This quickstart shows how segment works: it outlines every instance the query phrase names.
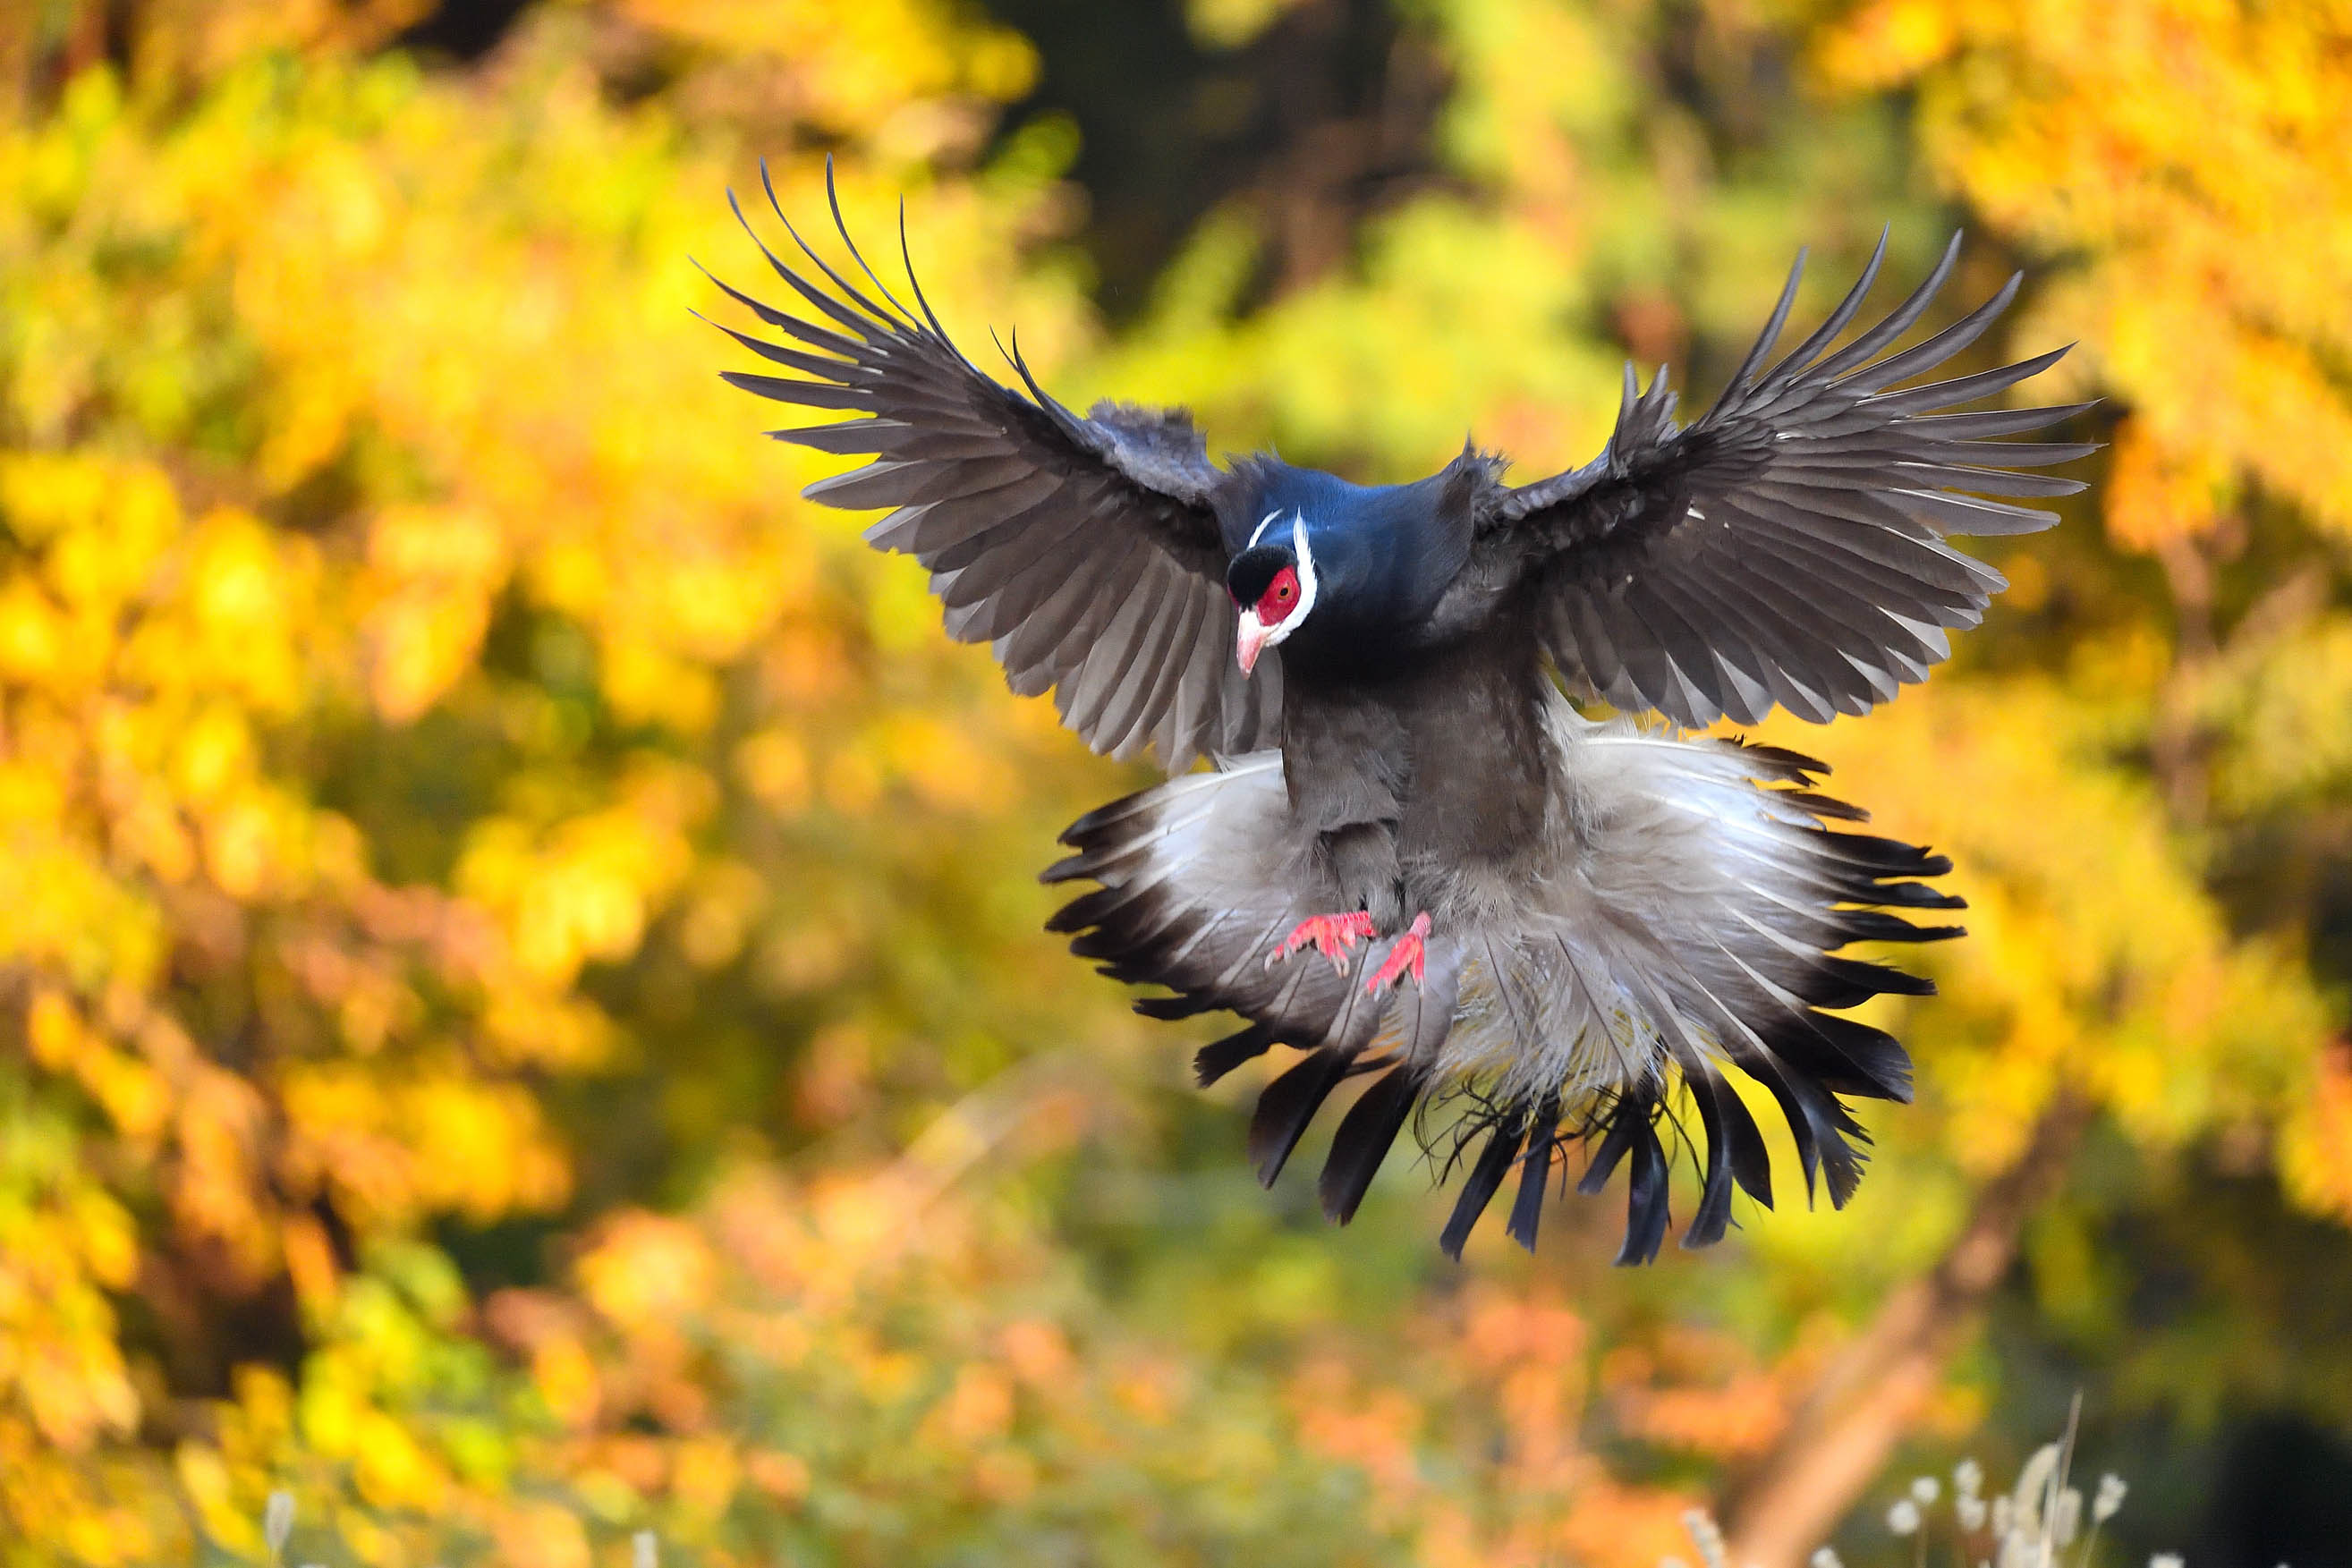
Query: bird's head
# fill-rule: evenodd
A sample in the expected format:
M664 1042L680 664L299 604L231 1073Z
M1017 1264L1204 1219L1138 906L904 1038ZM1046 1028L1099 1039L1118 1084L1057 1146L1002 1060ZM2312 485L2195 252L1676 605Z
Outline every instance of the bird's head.
M1241 612L1235 651L1240 668L1248 674L1265 650L1281 643L1306 623L1316 604L1319 587L1313 546L1301 513L1269 511L1257 526L1248 546L1228 565L1227 588Z
M1472 453L1427 480L1403 485L1361 486L1323 471L1291 466L1269 456L1242 459L1234 466L1235 486L1220 504L1220 523L1231 550L1225 582L1240 613L1234 653L1244 672L1250 672L1266 650L1284 645L1283 663L1305 670L1366 672L1412 656L1425 644L1428 617L1467 557L1476 482L1491 478L1492 461Z

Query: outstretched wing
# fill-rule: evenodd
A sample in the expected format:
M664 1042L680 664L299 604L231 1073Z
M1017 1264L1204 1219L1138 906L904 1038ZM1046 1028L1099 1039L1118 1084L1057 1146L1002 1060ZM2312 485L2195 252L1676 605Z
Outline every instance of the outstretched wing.
M1976 340L2013 298L2018 277L1964 319L1906 350L1873 361L1918 319L1952 271L1960 244L1957 234L1933 274L1886 319L1836 352L1827 352L1874 283L1886 247L1884 236L1858 282L1814 334L1767 371L1761 368L1789 313L1804 262L1801 254L1770 319L1716 406L1691 427L1678 426L1663 371L1643 394L1628 365L1624 403L1607 449L1589 466L1504 493L1482 522L1481 549L1516 555L1542 638L1559 667L1623 710L1656 709L1681 726L1759 721L1777 704L1811 721L1868 709L1949 654L1947 631L1976 625L2004 577L1944 542L1946 536L2017 534L2053 525L2055 514L1981 497L2048 497L2082 489L2082 481L2020 472L2085 456L2095 445L1997 441L2055 424L2091 405L1940 413L2014 385L2054 363L2064 349L1990 371L1899 391L1887 388L1938 366Z
M762 255L802 303L796 315L718 285L798 348L722 328L741 345L794 375L723 372L731 385L779 402L867 416L772 433L778 438L835 454L870 455L874 462L807 487L808 497L840 508L895 508L866 535L877 548L913 554L929 570L952 637L990 643L1013 690L1026 695L1052 690L1064 721L1095 750L1128 758L1150 744L1172 773L1201 754L1239 754L1269 743L1277 727L1279 677L1244 678L1233 658L1238 614L1223 585L1226 559L1211 498L1220 476L1186 414L1100 403L1083 419L1045 394L1013 351L1027 397L983 375L951 343L908 269L919 316L906 309L866 264L843 225L828 165L827 189L836 229L877 298L856 287L783 223L833 292L792 269L761 242ZM763 166L762 185L783 220Z

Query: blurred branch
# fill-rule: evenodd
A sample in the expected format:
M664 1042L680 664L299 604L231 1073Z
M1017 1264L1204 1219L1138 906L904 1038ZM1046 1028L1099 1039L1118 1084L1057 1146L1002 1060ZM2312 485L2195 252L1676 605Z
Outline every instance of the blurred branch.
M1729 1506L1731 1560L1760 1568L1796 1568L1851 1509L1883 1468L2009 1268L2026 1221L2062 1180L2093 1113L2090 1103L2063 1088L2042 1111L2019 1159L1979 1190L1969 1221L1932 1271L1891 1293L1862 1336L1824 1371L1779 1439L1739 1487Z
M996 1075L948 1107L914 1139L881 1178L904 1195L912 1218L919 1216L1020 1134L1057 1113L1064 1123L1083 1119L1091 1107L1093 1082L1083 1060L1074 1049L1065 1048L1034 1056Z

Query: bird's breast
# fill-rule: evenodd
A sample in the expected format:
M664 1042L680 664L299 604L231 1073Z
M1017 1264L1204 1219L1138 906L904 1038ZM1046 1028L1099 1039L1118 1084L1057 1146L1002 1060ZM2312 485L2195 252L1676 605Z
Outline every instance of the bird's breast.
M1394 824L1401 852L1446 862L1505 861L1528 851L1542 834L1556 761L1540 726L1548 683L1531 651L1523 656L1496 639L1470 638L1433 649L1418 649L1378 671L1286 673L1284 753L1302 830L1321 832L1345 821L1382 821Z

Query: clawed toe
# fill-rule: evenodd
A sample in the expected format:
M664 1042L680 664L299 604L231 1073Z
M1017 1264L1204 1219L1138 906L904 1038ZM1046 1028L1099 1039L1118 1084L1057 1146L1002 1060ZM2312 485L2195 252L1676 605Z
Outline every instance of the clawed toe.
M1350 967L1348 954L1357 941L1372 936L1374 928L1369 913L1361 911L1311 916L1298 924L1265 960L1269 969L1300 948L1310 945L1332 964L1336 973L1345 976Z
M1386 958L1367 979L1365 988L1367 995L1377 996L1409 971L1417 988L1423 983L1427 939L1433 924L1427 912L1418 913L1405 932L1397 937Z

